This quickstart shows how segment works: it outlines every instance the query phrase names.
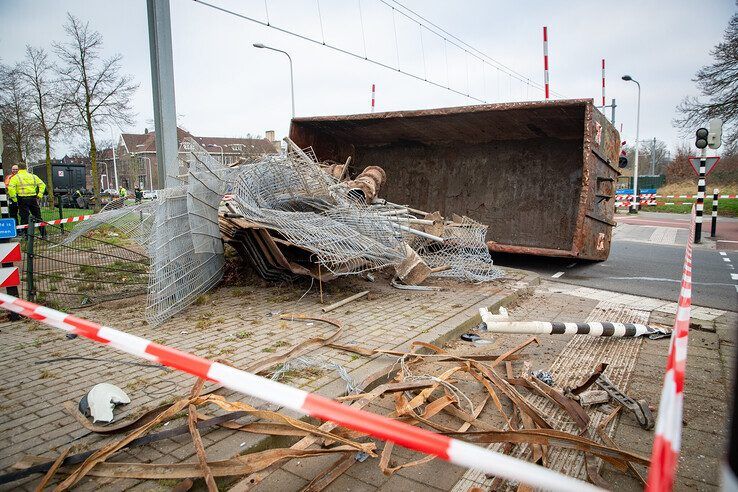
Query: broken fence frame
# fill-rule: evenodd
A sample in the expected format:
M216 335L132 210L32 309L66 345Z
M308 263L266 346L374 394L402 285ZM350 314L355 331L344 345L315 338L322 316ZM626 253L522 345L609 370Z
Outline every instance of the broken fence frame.
M154 361L203 379L217 382L228 388L262 400L386 440L410 449L433 455L452 463L547 490L572 491L591 491L600 489L592 485L535 464L502 454L468 443L369 412L355 409L319 395L311 393L244 371L160 344L49 308L0 293L0 307L12 312L23 315L43 323L90 339L135 356Z
M627 323L595 322L555 322L533 321L509 321L507 312L504 308L500 308L500 314L494 315L486 308L480 308L479 311L482 321L486 324L488 331L496 333L525 334L535 335L540 334L563 334L567 335L582 334L594 336L610 337L669 336L669 331L641 324Z

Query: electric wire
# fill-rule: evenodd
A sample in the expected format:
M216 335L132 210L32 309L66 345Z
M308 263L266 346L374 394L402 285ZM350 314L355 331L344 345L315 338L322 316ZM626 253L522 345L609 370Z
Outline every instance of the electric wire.
M414 16L426 22L431 26L439 31L443 34L434 31L427 26L424 27L440 37L446 39L446 35L464 46L458 45L452 41L451 43L464 51L468 48L479 55L471 54L479 59L480 56L487 59L486 63L493 65L504 72L509 76L513 77L540 90L544 89L543 85L539 84L523 74L518 72L504 64L498 61L434 23L425 17L396 0L390 0L395 4L408 12ZM391 8L395 8L384 0L378 0ZM550 92L560 97L566 97L555 91ZM397 11L409 18L410 18L405 12ZM411 19L417 21L416 19Z
M441 88L481 103L488 102L475 96L431 80L424 79L420 76L414 74L391 66L377 60L357 54L346 49L335 46L289 30L225 8L208 2L203 0L191 0L196 3L235 17L267 27L291 36L329 48L337 52L345 54L361 60L364 60L373 64L430 84L436 87Z

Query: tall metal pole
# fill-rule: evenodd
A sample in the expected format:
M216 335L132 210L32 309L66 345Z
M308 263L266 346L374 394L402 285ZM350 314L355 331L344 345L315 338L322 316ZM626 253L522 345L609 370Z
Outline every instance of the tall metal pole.
M169 0L147 0L147 6L153 97L153 104L156 133L156 140L159 188L176 187L179 183L177 178L178 172L178 149L176 115L171 31L170 10Z
M626 81L631 81L637 84L638 89L637 106L636 140L635 149L633 189L633 200L630 208L629 213L634 214L638 213L638 205L639 201L638 186L639 162L639 135L640 113L641 91L640 83L627 74L621 78Z
M295 114L295 106L294 89L293 66L291 57L288 52L275 48L267 46L261 43L254 43L253 46L257 48L270 50L285 54L288 57L290 70L291 97L292 105L292 117L294 120Z
M651 176L655 175L656 153L656 138L654 137L652 141L651 152Z
M706 155L707 151L705 147L701 150L699 171L698 190L696 206L695 236L694 243L701 243L701 237L703 218L704 199L706 184Z
M550 96L549 83L549 71L548 48L548 41L547 26L543 26L543 40L544 62L544 75L545 95L545 99L549 100Z
M116 153L116 143L114 140L114 134L112 125L109 123L107 123L111 131L111 139L113 142L111 146L113 154L114 182L116 191L119 190L119 185L117 168Z

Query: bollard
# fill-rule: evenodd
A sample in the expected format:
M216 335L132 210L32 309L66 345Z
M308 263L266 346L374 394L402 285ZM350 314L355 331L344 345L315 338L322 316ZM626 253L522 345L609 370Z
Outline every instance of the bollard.
M715 188L713 193L712 212L711 235L714 238L716 235L718 209L719 189Z
M704 201L706 186L706 149L702 147L701 152L699 168L698 190L695 208L696 210L696 218L694 238L694 243L700 243L701 239L703 219L703 213Z

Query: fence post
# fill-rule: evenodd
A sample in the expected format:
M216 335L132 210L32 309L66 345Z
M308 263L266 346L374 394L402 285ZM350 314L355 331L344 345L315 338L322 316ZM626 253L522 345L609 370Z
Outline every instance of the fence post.
M31 218L28 225L27 234L26 263L26 279L28 295L28 300L33 301L35 300L34 270L34 250L35 228L35 221Z
M58 199L58 203L59 219L63 219L64 218L63 213L63 208L62 197L60 193L58 196L57 194ZM61 228L61 232L64 233L64 227L63 222L60 226Z
M716 235L718 209L719 189L715 188L713 193L712 212L711 235L714 238Z

